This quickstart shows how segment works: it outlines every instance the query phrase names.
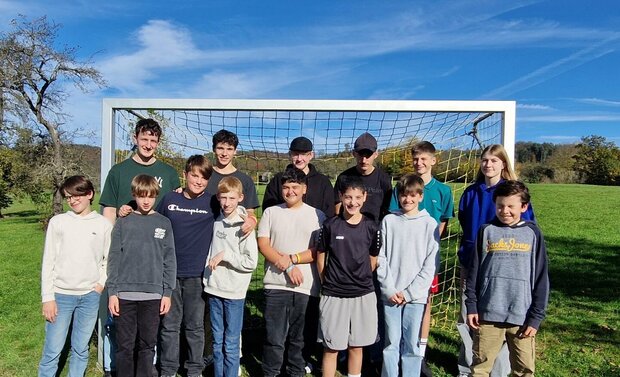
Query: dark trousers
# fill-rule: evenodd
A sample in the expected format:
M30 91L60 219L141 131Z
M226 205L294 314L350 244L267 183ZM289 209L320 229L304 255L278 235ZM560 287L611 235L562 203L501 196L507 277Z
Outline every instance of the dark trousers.
M187 360L185 364L188 375L200 375L203 369L204 333L204 320L205 300L203 296L202 278L198 277L176 279L176 285L171 298L172 302L170 311L162 318L160 336L160 345L161 349L160 360L161 374L174 376L179 368L179 352L181 325L184 324L184 332L187 343Z
M263 354L263 371L265 377L272 377L280 374L284 358L287 336L288 340L288 358L286 368L287 374L292 377L305 376L305 362L301 352L304 346L304 328L306 308L308 303L309 296L301 293L283 290L265 289L265 307L264 316L266 327L266 333Z
M320 366L321 364L323 349L322 345L317 342L318 333L319 315L320 315L319 308L320 298L310 296L307 307L305 316L304 339L304 344L303 355L306 362L310 362L314 356L317 362L314 367Z
M154 356L160 317L159 313L161 300L133 301L119 299L119 316L115 318L117 347L116 356L117 377L152 377Z

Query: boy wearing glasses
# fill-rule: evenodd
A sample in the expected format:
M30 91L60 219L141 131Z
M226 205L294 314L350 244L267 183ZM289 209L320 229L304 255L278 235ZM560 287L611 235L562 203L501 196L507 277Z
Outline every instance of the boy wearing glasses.
M318 172L314 165L310 162L314 158L313 143L306 137L301 136L292 140L289 150L289 155L291 163L287 166L287 169L294 167L303 171L307 177L307 192L303 198L304 203L322 211L328 218L334 216L334 194L332 184L327 176ZM262 206L263 211L272 206L284 203L285 202L282 196L281 183L282 171L273 177L267 186L264 195Z
M73 176L66 179L60 189L70 207L70 211L55 216L50 220L47 230L41 272L42 313L46 320L45 332L46 332L43 354L39 366L39 377L56 376L60 354L63 350L69 329L72 324L71 341L71 354L69 366L69 376L84 376L88 360L88 344L97 319L100 297L105 285L107 261L112 225L102 216L90 209L95 191L92 182L83 176Z

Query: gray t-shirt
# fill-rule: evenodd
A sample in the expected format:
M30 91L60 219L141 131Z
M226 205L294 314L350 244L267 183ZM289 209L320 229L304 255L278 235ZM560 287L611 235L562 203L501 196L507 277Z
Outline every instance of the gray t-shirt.
M263 214L258 227L258 237L269 238L271 246L280 252L289 255L304 251L316 244L318 234L325 217L322 211L303 203L301 207L293 209L288 208L286 204L281 204L267 208ZM285 273L269 262L265 260L265 276L263 281L265 289L277 289L293 291L318 297L319 291L319 279L315 263L297 265L303 274L304 279L300 287L292 284Z

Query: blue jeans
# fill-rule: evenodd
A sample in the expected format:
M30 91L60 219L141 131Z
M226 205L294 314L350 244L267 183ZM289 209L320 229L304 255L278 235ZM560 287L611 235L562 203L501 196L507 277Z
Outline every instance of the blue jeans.
M382 377L399 377L399 360L401 361L402 371L402 376L420 376L422 361L424 356L420 350L419 343L421 324L425 309L425 304L410 303L400 306L383 303L385 330L385 343L383 351L383 356Z
M264 316L266 327L266 333L263 352L263 371L265 377L271 377L279 375L283 363L287 338L288 338L288 347L287 351L288 359L286 370L288 375L292 377L305 376L305 361L302 354L302 350L304 346L304 336L305 314L309 296L301 293L291 291L275 289L265 289L265 307Z
M179 368L179 350L181 325L184 324L184 332L187 343L187 360L185 364L188 376L201 375L203 368L203 354L205 342L204 329L204 323L205 301L203 297L202 277L192 277L190 278L177 278L176 285L171 297L171 310L161 319L160 340L160 346L161 350L160 359L161 375L174 376Z
M226 299L215 296L208 296L209 308L211 315L211 326L213 338L214 375L217 377L237 377L240 363L240 339L243 322L244 308L245 299Z
M56 293L55 297L58 313L54 323L47 322L45 327L46 333L42 357L39 366L39 377L56 376L60 356L65 344L69 328L73 319L71 338L71 353L69 367L69 376L83 376L87 367L88 357L88 344L93 332L97 318L100 296L97 292L92 291L83 295L69 295Z

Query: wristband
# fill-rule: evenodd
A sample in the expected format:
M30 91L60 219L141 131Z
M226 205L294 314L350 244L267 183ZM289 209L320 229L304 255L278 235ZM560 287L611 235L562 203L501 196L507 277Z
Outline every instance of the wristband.
M290 266L286 268L285 272L288 273L294 268L294 264L290 264L292 265L288 265Z
M289 259L291 263L291 264L295 264L295 262L293 258L293 255L291 254L289 255Z
M296 253L295 255L297 262L295 263L300 264L301 262L301 257L299 253Z

